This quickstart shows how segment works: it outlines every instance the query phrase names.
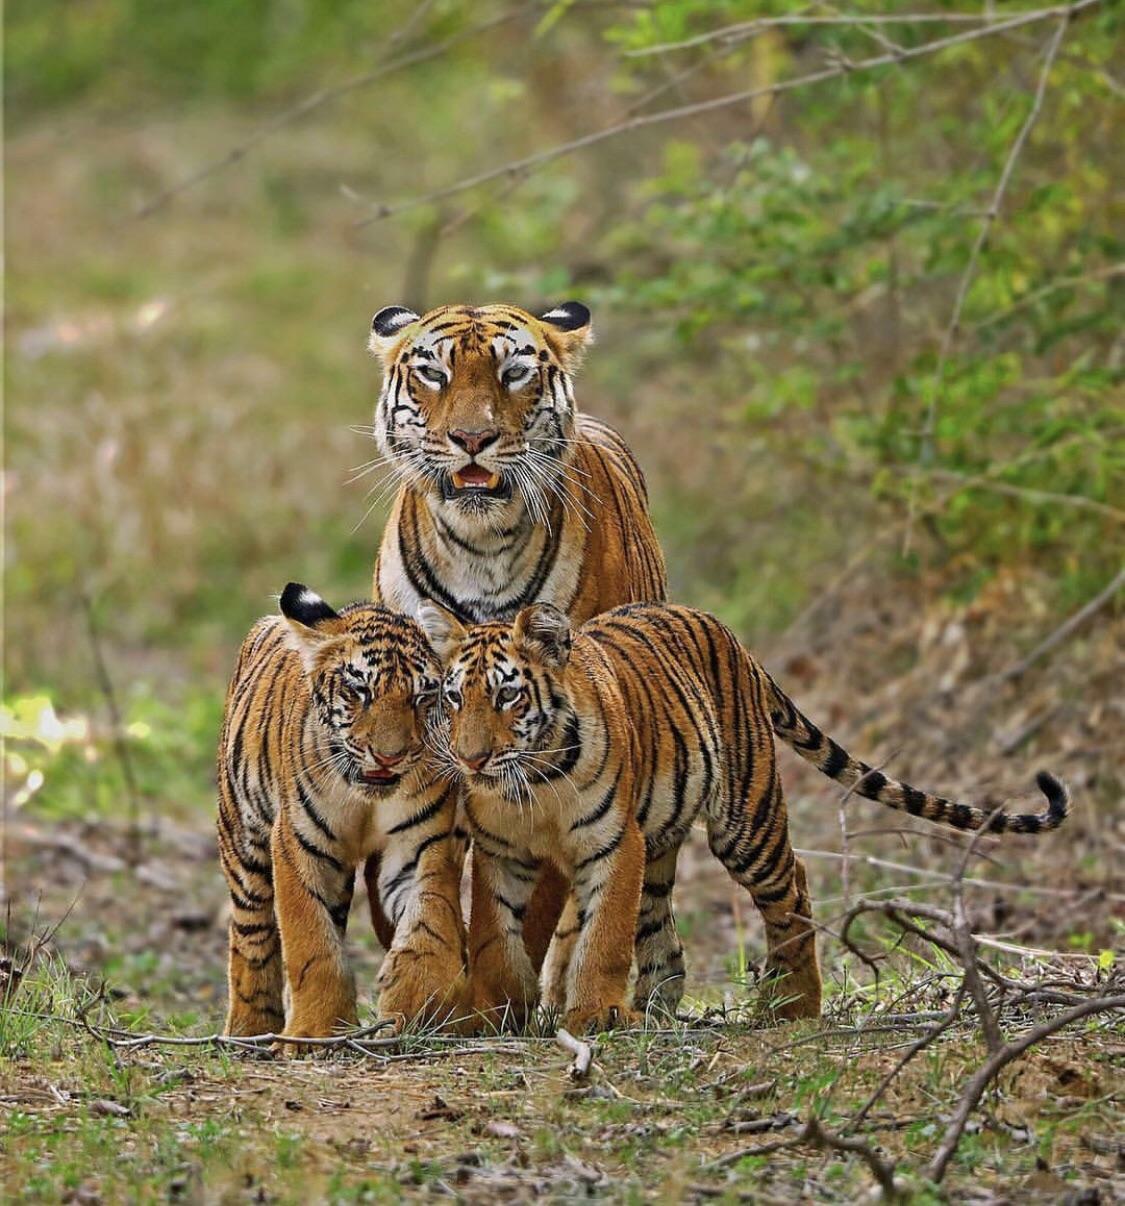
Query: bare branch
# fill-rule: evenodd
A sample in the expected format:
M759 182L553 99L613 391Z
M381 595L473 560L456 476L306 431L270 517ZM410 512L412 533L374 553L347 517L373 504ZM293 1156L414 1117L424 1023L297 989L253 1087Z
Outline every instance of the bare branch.
M1109 603L1120 589L1125 585L1125 568L1124 566L1106 587L1070 617L1021 660L987 680L996 685L1018 678L1037 662L1061 644L1098 611Z
M1058 291L1112 278L1125 273L1125 262L1119 262L1088 273L1060 278L1023 296L1009 306L976 323L971 329L978 332L1004 321L1017 312Z
M967 263L958 286L952 313L940 346L932 391L929 399L923 428L920 455L923 461L932 460L938 396L943 385L948 359L960 330L962 313L981 253L999 213L1016 164L1042 108L1048 81L1071 17L1079 10L1076 6L1063 12L1048 46L1030 109L1010 149L987 211L982 219Z
M518 175L584 149L637 130L717 111L762 97L774 96L809 85L925 57L945 49L1054 18L1069 18L1080 12L1098 5L1103 0L1078 0L1073 4L1021 14L985 27L972 29L898 52L890 52L858 61L837 61L820 70L789 79L651 113L637 115L574 139L478 173L426 194L387 204L372 203L372 214L355 222L357 227L362 227L429 203L450 197L495 180Z
M791 1137L736 1150L703 1165L705 1171L716 1171L729 1167L750 1156L757 1156L805 1145L857 1155L865 1162L878 1182L884 1200L897 1201L901 1195L894 1181L894 1166L886 1162L866 1143L858 1139L850 1139L827 1131L815 1116L810 1116L798 1134Z
M132 216L145 220L175 197L237 162L274 134L328 104L400 71L441 56L460 43L515 19L534 14L533 5L512 9L462 30L439 42L384 62L371 70L351 78L336 86L317 90L265 122L243 141L230 148L224 155L207 163L157 194L139 207ZM407 26L390 39L392 49L405 37L416 21L416 12Z
M964 971L963 983L971 993L990 1054L995 1054L1002 1046L1004 1041L997 1016L991 1005L981 977L976 944L969 922L964 899L963 884L965 872L975 852L981 835L990 829L993 818L1001 813L1003 808L995 808L985 824L975 831L961 859L952 881L953 897L953 930Z
M1117 523L1125 523L1125 512L1113 506L1083 496L1047 491L1014 485L978 475L963 474L952 470L942 469L927 469L917 466L900 466L900 472L911 474L921 474L938 480L959 483L961 489L978 489L1031 501L1088 510Z
M679 41L664 43L625 52L626 58L643 58L690 49L716 42L728 45L746 41L769 29L788 27L833 26L948 24L982 24L995 20L995 15L986 10L979 12L912 13L789 14L736 23Z
M1069 1025L1095 1013L1116 1010L1125 1011L1125 994L1091 999L1076 1005L1003 1046L987 1060L970 1079L929 1168L928 1175L936 1184L942 1181L949 1163L956 1151L969 1118L990 1083L1003 1068L1032 1046Z

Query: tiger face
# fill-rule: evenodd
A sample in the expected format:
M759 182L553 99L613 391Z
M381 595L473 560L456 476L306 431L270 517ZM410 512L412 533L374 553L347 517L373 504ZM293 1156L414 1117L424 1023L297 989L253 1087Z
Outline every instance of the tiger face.
M466 629L453 616L430 602L419 607L418 620L446 667L441 691L445 720L442 737L446 758L453 770L470 781L491 780L507 787L533 787L542 769L575 746L574 709L568 696L565 671L571 647L571 629L566 615L551 604L536 604L520 610L513 623L486 623Z
M558 493L562 467L574 436L575 406L571 378L591 337L589 310L579 302L568 302L538 316L511 306L444 306L421 316L400 305L384 308L374 316L368 348L383 361L384 381L375 413L374 432L379 448L400 480L457 514L498 518L513 506L524 508L535 519L546 519L551 493Z
M441 665L418 624L404 616L370 604L355 604L336 612L314 592L297 583L289 583L281 597L281 611L288 623L290 643L302 659L317 720L325 731L331 755L324 766L313 770L315 781L335 771L355 787L374 793L388 792L407 775L421 767L429 752L430 731L438 718L437 702L441 679Z

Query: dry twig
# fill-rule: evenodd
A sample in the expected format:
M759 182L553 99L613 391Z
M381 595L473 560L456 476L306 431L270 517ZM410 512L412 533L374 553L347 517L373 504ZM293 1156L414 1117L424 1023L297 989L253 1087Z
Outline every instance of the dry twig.
M1066 9L1057 14L1061 17L1049 44L1030 109L1010 149L987 211L983 217L967 263L959 283L950 320L944 332L922 433L920 455L923 462L932 460L937 414L938 395L944 383L946 366L955 341L960 332L962 313L981 253L999 213L1016 164L1042 108L1048 81L1071 17L1078 11L1077 7Z
M574 1057L569 1069L570 1080L581 1082L587 1078L591 1069L593 1052L589 1044L574 1037L564 1028L560 1028L556 1035L556 1043Z
M1027 1032L1019 1038L1001 1046L970 1079L938 1149L929 1166L928 1175L936 1184L942 1181L949 1163L956 1151L969 1118L989 1085L1000 1071L1032 1046L1074 1022L1097 1013L1115 1010L1125 1011L1125 994L1092 998L1078 1004Z

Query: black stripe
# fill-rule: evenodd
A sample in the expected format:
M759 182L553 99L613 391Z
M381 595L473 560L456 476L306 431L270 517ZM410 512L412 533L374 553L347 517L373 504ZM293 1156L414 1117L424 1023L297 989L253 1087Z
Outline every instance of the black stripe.
M387 829L387 836L400 833L426 822L438 814L447 801L449 793L449 789L430 804L425 807L405 820Z
M593 854L578 862L575 866L574 872L575 878L585 868L610 856L620 845L624 836L626 827L622 826L615 836L605 845Z
M344 865L334 856L307 839L304 836L296 826L292 826L292 831L302 849L311 855L325 862L341 873L344 869Z
M610 810L615 800L622 772L620 766L615 777L603 798L592 811L581 817L570 826L571 832L594 824L603 818Z

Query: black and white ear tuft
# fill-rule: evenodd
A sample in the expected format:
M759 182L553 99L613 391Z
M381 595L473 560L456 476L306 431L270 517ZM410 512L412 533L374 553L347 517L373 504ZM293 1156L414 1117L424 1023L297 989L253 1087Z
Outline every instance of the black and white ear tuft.
M583 304L576 301L569 301L554 307L540 315L540 321L544 324L543 335L567 372L574 372L580 366L585 350L593 339L590 310Z
M280 596L280 609L285 618L309 628L314 628L325 621L339 619L338 613L315 592L300 583L289 582Z
M569 301L556 306L540 315L540 319L565 332L572 332L589 326L591 319L590 310L583 303L576 301Z
M372 322L372 333L382 338L389 338L395 336L405 327L418 320L419 315L407 307L397 305L383 308L374 315Z
M419 319L419 315L405 306L397 305L382 308L373 317L368 345L369 350L387 364L391 355L398 345L399 339L404 330Z
M539 603L524 607L515 618L513 633L516 645L533 658L555 668L562 668L569 658L572 641L572 633L569 617L553 604Z

